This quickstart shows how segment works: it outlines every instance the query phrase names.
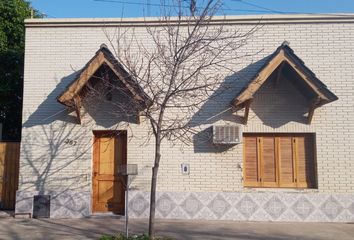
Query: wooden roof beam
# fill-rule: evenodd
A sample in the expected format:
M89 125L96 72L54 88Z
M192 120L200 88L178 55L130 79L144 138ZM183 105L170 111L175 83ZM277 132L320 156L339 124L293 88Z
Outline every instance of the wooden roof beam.
M333 93L329 91L325 85L315 76L294 53L292 49L286 44L282 44L270 57L268 61L263 65L256 76L254 76L250 83L233 99L231 103L235 108L240 106L254 95L264 83L265 81L269 80L270 74L275 74L274 85L276 86L279 82L284 70L285 65L288 65L292 69L299 79L295 79L305 86L306 85L313 94L322 98L321 102L324 104L334 101L338 99ZM274 73L275 70L277 73Z
M282 77L282 72L284 64L284 62L283 62L279 65L278 70L276 74L276 77L274 83L274 87L278 86L280 81L281 75Z
M57 98L58 102L74 110L78 118L79 123L81 123L81 115L80 111L82 98L85 98L85 90L84 85L89 84L89 80L94 77L95 73L101 69L105 70L97 77L105 81L110 81L111 78L116 78L117 82L122 83L129 92L135 103L139 105L139 107L144 108L152 104L152 101L140 86L138 82L134 79L129 74L120 63L116 60L114 56L105 45L101 45L100 49L96 53L76 76L75 78L61 94Z
M299 69L303 68L301 66L297 65L290 60L288 56L285 56L286 61L292 68L301 78L313 91L314 92L323 99L327 99L328 100L326 96L320 92L316 86L310 81L309 80L307 76L299 70Z
M284 59L284 52L282 51L276 56L268 63L267 67L262 70L257 76L249 85L246 90L246 91L242 92L240 96L238 96L236 102L235 100L233 101L235 106L240 105L249 99L252 98L254 93L258 91L258 90L269 77L276 69L281 63Z
M124 76L116 70L112 63L108 62L110 61L104 60L105 64L110 67L112 71L113 71L120 81L122 81L127 89L131 92L134 99L138 101L143 101L144 99L140 96L139 95L132 86L130 86L125 79L125 76Z
M269 58L265 64L260 69L257 75L255 75L249 84L239 92L237 96L232 100L231 105L238 108L245 108L244 124L247 124L251 99L252 99L254 94L258 91L265 81L272 80L269 76L274 76L274 86L278 85L280 81L285 68L290 67L292 74L296 75L295 81L300 83L302 87L306 87L310 92L307 97L317 96L309 103L308 120L308 124L311 124L316 107L317 108L325 104L329 103L338 99L339 98L327 88L315 75L311 70L307 68L302 60L296 56L292 49L286 44L282 44ZM278 71L275 74L274 71Z
M58 100L63 103L69 101L76 95L77 95L82 88L87 82L94 74L104 61L104 58L103 53L99 53L99 55L92 61L89 64L84 70L85 71L81 72L78 81L73 82L68 88L62 95L58 97Z
M84 86L100 67L103 66L107 69L110 69L115 75L119 81L123 83L127 89L131 92L133 98L138 102L145 102L145 106L151 104L151 100L148 95L144 93L143 89L140 87L138 82L134 79L128 73L124 68L114 57L114 56L104 44L96 53L94 57L86 64L82 70L70 84L65 91L60 94L57 98L59 102L70 107L70 103L76 95L80 94L80 92Z

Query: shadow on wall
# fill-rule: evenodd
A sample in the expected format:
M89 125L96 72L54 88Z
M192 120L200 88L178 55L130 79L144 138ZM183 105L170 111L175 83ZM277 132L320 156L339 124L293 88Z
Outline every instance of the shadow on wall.
M71 171L68 167L74 163L78 159L91 150L92 146L85 146L83 149L83 144L79 140L86 136L86 132L74 131L74 125L69 125L65 123L58 124L42 125L27 132L23 141L21 152L22 157L21 168L32 175L29 176L20 174L20 181L22 185L27 187L21 189L32 189L42 194L47 190L46 185L58 184L58 188L62 187L61 181L76 183L76 176L70 176L73 174L65 174L65 171Z
M75 72L61 79L58 83L56 87L50 92L46 98L38 107L28 118L23 124L23 128L27 128L39 125L49 124L57 120L64 121L62 122L77 124L77 119L74 115L68 114L72 112L69 112L66 107L57 102L56 98L63 92L70 83L74 79L78 72Z
M271 79L263 84L259 91L254 96L254 100L251 105L251 109L253 112L253 116L250 116L250 123L252 123L252 119L260 120L264 125L275 129L291 122L294 122L302 124L307 124L308 103L308 101L295 87L286 77L282 77L276 87L272 79Z
M112 91L111 98L108 99L100 94L96 94L95 96L87 96L83 103L83 116L86 122L84 124L90 123L89 120L93 120L93 124L103 127L105 129L109 129L118 130L118 127L122 127L122 123L126 127L130 124L137 124L137 113L134 111L127 112L127 108L128 110L132 109L131 101L128 100L126 95L122 94L116 89Z
M201 107L199 111L195 114L189 123L190 127L197 127L202 125L206 125L213 124L220 121L241 124L242 122L241 118L234 115L234 111L231 107L231 102L237 95L250 81L254 77L257 72L263 65L267 61L268 57L266 57L256 62L251 64L239 71L225 78L223 82L220 86L209 98Z
M50 210L58 214L72 215L79 214L85 214L87 198L82 192L90 186L90 174L88 174L84 164L78 161L84 155L90 152L92 148L90 139L86 142L82 142L86 135L85 131L74 131L75 125L62 122L61 123L42 125L28 129L24 135L22 140L21 157L21 169L19 179L20 185L20 189L17 194L16 207L16 212L32 212L32 200L34 194L43 195L51 195L51 207L55 208ZM80 169L83 169L80 175Z
M77 130L77 119L75 115L70 113L65 107L56 101L57 97L77 75L77 71L63 78L46 98L28 118L23 124L23 132L21 152L21 169L19 178L20 188L17 193L16 204L16 212L20 212L31 213L33 206L33 195L37 194L42 195L51 195L51 212L68 216L80 215L88 215L85 211L90 208L83 203L90 203L88 198L82 191L90 185L90 177L85 169L81 165L79 160L84 155L91 152L92 148L91 138L87 138L88 132L83 129ZM83 174L78 174L78 169L82 169Z
M75 112L61 104L55 99L66 89L69 84L73 81L80 71L77 71L61 79L57 85L47 97L29 117L23 125L24 128L34 127L33 126L50 124L58 120L67 123L78 124L78 120ZM88 116L88 119L94 121L87 121L86 124L93 126L100 126L106 129L113 128L122 122L133 123L137 123L137 116L125 117L122 118L122 115L129 115L125 113L119 114L119 106L113 103L116 100L123 102L125 96L123 96L114 90L113 95L111 100L109 100L99 94L92 96L91 95L89 100L83 102L82 113L83 117ZM129 104L128 100L126 104Z
M132 122L136 121L136 117L121 119L116 112L114 115L112 110L114 106L113 101L123 99L118 95L113 93L113 99L109 101L101 98L95 99L88 105L83 106L84 116L88 120L84 122L83 126L78 125L78 121L76 113L68 111L66 107L59 103L56 99L75 78L78 72L75 72L63 78L38 107L28 118L23 125L24 132L22 140L20 182L20 189L17 194L16 212L32 212L33 202L33 195L37 194L42 195L51 195L51 212L58 216L76 217L89 215L90 203L90 193L91 175L87 173L91 171L82 159L91 159L93 130L98 128L105 129L116 128L122 122ZM88 157L84 158L87 153Z
M199 153L223 152L235 146L233 145L216 145L212 143L212 124L223 124L227 123L234 124L243 124L242 115L242 110L240 114L233 109L231 105L231 102L237 95L249 82L267 60L268 56L256 62L251 64L239 71L225 78L224 82L220 86L201 107L199 111L195 114L189 123L190 126L196 128L201 128L202 130L193 136L193 140L194 152Z
M269 56L249 65L233 75L227 77L221 85L202 106L198 112L194 115L189 124L193 127L199 127L203 130L194 135L193 140L194 148L194 152L224 152L235 145L217 146L212 143L212 127L207 127L213 124L243 124L244 109L236 110L231 107L231 102L248 83L254 78L261 67L265 64L269 57ZM260 122L264 125L275 129L291 122L295 122L303 124L307 124L307 120L306 115L308 111L308 104L306 99L295 87L289 80L284 77L281 78L277 86L275 86L272 74L263 85L256 93L250 108L250 114L248 123L252 125L252 121ZM206 126L206 130L202 128Z
M76 215L86 215L87 206L83 206L83 203L89 201L82 191L90 185L90 177L82 166L83 174L78 174L77 171L80 167L80 158L91 151L92 147L91 139L86 139L87 132L83 131L75 131L78 122L76 116L68 111L66 107L57 102L56 98L76 76L77 71L63 78L38 107L28 118L23 124L23 131L21 151L20 174L19 179L20 187L16 199L16 212L32 213L33 204L33 195L51 195L51 212L60 212L68 217ZM84 138L88 142L81 143ZM84 202L79 199L85 198Z
M213 130L211 126L200 131L193 136L194 150L195 153L222 153L234 147L237 144L222 144L216 145L218 144L213 144L213 139L212 141L213 135Z

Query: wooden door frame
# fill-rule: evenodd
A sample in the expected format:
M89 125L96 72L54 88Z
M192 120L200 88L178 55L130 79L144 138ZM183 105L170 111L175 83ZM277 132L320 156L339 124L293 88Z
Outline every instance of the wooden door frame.
M124 156L125 154L125 164L127 164L127 130L93 130L92 145L92 160L91 158L92 163L91 168L92 168L91 175L91 192L90 196L91 208L91 214L95 213L93 207L94 209L94 191L95 183L94 179L95 175L94 173L95 167L96 161L94 160L98 158L94 156L97 154L97 150L95 150L96 144L96 139L103 137L114 137L119 135L120 134L124 134L126 138L125 151ZM124 197L124 202L125 200L125 195Z
M0 198L2 202L2 206L0 206L0 209L12 210L15 209L16 195L16 191L18 190L19 174L19 167L20 151L21 143L16 141L0 141L1 147L3 149L2 156L4 166L0 175L2 178L0 184L2 184L0 194Z

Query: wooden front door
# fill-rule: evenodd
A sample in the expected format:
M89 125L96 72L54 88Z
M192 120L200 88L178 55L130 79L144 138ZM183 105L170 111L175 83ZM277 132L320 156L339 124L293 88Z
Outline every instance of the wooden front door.
M15 202L16 192L18 188L19 168L19 164L20 142L1 142L0 145L0 209L10 209L10 210L15 208Z
M107 132L96 131L94 139L93 164L93 212L112 212L118 214L124 214L125 204L125 192L123 179L117 175L119 166L126 163L126 149L127 143L126 132L121 131Z

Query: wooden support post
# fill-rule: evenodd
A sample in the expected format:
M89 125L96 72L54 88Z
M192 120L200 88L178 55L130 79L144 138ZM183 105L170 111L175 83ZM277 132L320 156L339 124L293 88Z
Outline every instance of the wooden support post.
M81 115L80 111L81 105L81 98L78 96L77 95L74 99L74 105L76 106L74 106L76 114L78 119L78 123L81 124Z
M140 116L140 111L138 111L137 114L137 119L136 117L137 124L140 124L141 122L141 118L140 120L141 114Z
M243 119L243 124L246 125L247 125L248 118L249 114L250 105L253 100L254 99L250 99L246 101L244 105L245 109L245 113Z
M318 107L321 100L321 98L319 97L315 97L311 102L309 107L308 118L308 124L311 124L315 110Z
M313 107L310 107L308 115L308 124L311 124L313 117L315 109L314 105Z

